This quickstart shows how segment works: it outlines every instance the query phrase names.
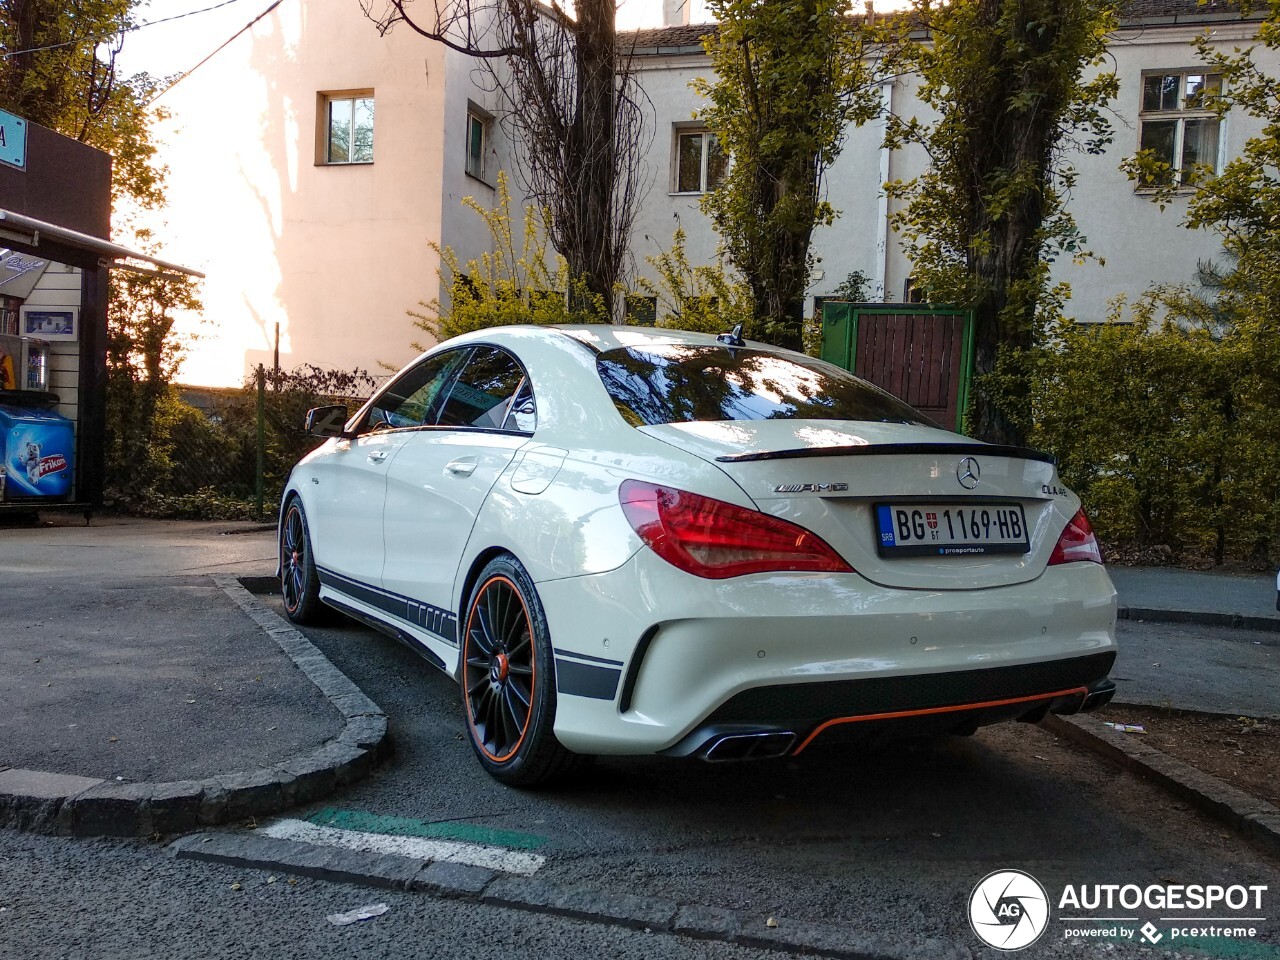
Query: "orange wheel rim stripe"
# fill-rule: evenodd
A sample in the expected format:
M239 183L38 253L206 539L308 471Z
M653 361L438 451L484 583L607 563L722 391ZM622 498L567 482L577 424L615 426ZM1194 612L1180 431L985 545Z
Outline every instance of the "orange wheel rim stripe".
M976 710L1015 704L1049 700L1076 694L1087 695L1088 689L1082 686L1065 690L1029 696L933 708L844 717L830 720L820 725L793 751L792 755L797 755L813 742L812 741L829 728L845 724L869 721L907 718Z
M473 603L466 624L462 655L463 689L467 707L467 722L473 734L473 740L485 756L495 763L504 763L516 754L526 738L533 719L533 701L537 685L536 657L534 647L534 638L527 605L515 583L508 577L499 574L491 577L483 583L477 592L477 601L491 585L497 582L505 583L519 603L529 636L530 651L529 662L531 670L530 689L530 709L517 740L507 753L501 756L494 755L485 746L476 728L470 696L467 691L467 673L466 650L470 642L471 626L477 614L478 603Z

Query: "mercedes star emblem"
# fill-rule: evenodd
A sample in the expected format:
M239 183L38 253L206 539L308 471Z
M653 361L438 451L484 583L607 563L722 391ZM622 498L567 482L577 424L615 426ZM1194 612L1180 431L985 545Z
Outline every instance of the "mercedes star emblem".
M973 489L979 484L981 477L981 471L978 461L972 457L965 457L958 463L956 471L958 481L966 489Z

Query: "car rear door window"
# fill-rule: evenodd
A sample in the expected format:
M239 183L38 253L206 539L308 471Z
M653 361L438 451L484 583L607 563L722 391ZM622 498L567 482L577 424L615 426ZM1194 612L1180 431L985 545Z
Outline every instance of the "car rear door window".
M436 422L439 426L464 427L521 432L533 432L533 397L522 368L512 355L496 347L477 347L453 383Z

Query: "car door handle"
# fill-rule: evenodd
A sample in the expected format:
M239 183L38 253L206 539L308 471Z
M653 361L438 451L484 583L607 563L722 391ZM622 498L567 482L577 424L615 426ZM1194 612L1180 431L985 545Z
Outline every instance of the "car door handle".
M466 477L471 475L476 469L477 463L474 459L458 459L448 463L445 468L446 472L461 477Z
M380 464L387 458L387 452L378 450L373 452L368 455L368 462L375 464Z

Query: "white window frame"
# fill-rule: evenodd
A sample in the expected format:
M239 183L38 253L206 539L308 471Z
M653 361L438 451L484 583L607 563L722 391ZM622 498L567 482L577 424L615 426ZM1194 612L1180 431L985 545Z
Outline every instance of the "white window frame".
M492 138L493 116L472 102L468 101L465 143L465 156L464 171L469 176L491 186L493 171L489 169L489 156L492 150ZM477 157L472 151L473 133L477 126L481 134L480 152Z
M671 186L670 192L674 195L697 195L709 192L719 184L708 184L708 162L711 152L709 145L714 138L714 133L705 127L676 125L673 129L672 141ZM680 172L681 142L684 137L702 137L698 190L681 189L679 180ZM721 175L721 181L728 169L728 161Z
M1227 120L1225 116L1220 117L1211 109L1187 104L1187 77L1218 77L1220 90L1225 89L1225 78L1202 66L1198 67L1154 69L1142 71L1139 84L1138 123L1137 135L1138 149L1142 149L1144 126L1150 122L1174 122L1172 177L1178 190L1192 190L1192 185L1183 183L1182 166L1185 138L1185 125L1187 120L1212 119L1218 120L1217 142L1212 164L1215 175L1221 173L1225 162ZM1178 76L1177 103L1172 109L1145 110L1146 84L1148 78ZM1162 185L1139 183L1136 188L1140 192L1158 190Z
M374 145L376 141L376 120L377 116L375 91L371 88L358 90L324 91L317 94L316 165L321 166L364 166L374 163ZM334 104L346 102L351 104L351 112L354 126L354 114L356 101L367 100L373 102L373 141L370 145L370 155L368 159L350 160L351 149L348 143L348 160L332 159L330 152L332 137L332 112Z

